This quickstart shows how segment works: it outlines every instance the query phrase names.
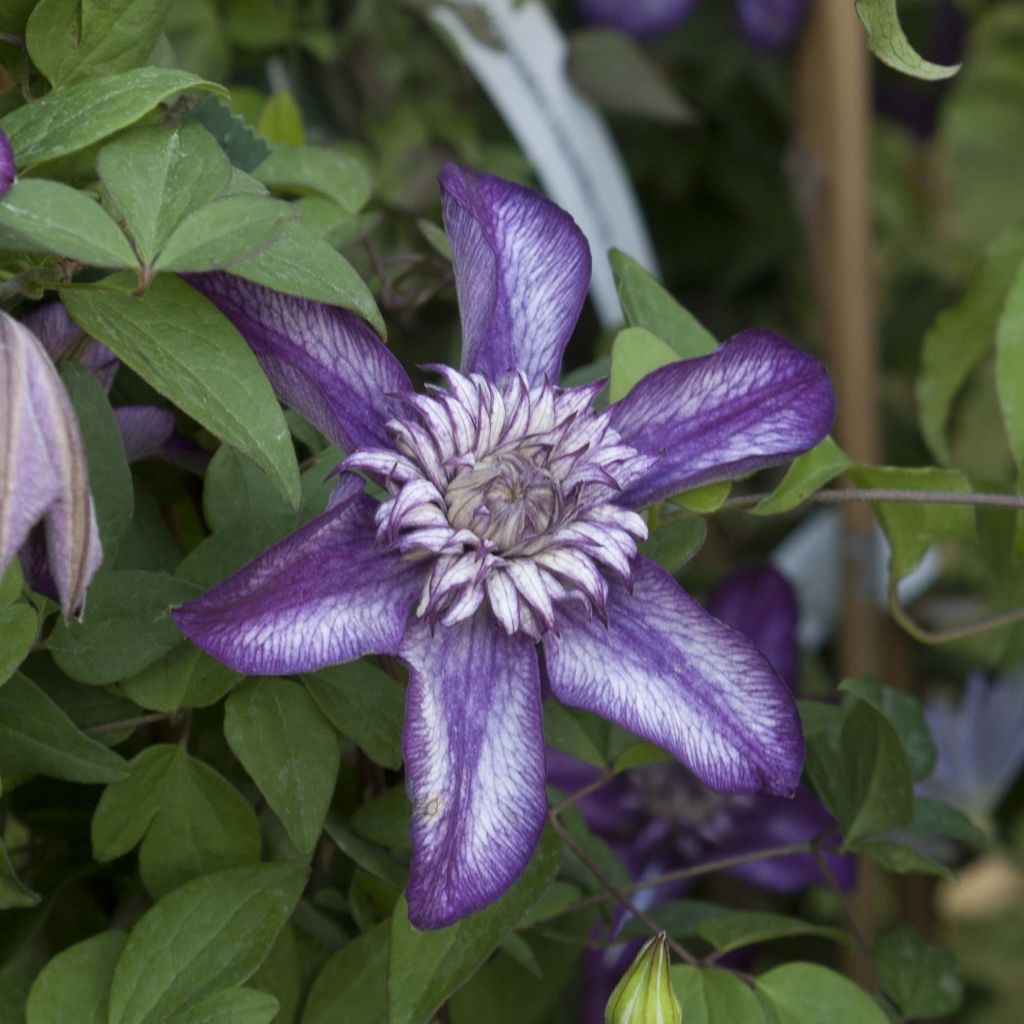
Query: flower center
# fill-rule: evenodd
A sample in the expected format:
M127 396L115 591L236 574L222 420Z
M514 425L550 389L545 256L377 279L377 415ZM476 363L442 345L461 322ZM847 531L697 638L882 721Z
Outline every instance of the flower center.
M343 465L372 474L390 494L377 511L378 538L407 557L432 561L417 613L447 626L473 615L485 600L504 629L510 634L521 631L537 639L554 626L557 605L568 600L582 600L598 615L604 617L608 575L628 583L637 540L647 537L643 518L616 503L620 492L649 468L650 458L623 444L604 413L590 409L600 385L564 390L545 383L531 389L522 375L512 374L497 383L477 375L466 376L439 367L448 387L429 394L402 397L411 414L388 423L396 448L359 450Z

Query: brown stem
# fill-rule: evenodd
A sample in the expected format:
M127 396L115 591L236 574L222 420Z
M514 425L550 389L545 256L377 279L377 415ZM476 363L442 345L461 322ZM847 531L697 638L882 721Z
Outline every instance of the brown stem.
M90 736L99 736L121 731L125 729L132 729L153 723L173 720L176 715L172 712L157 712L123 720L105 723L87 728L83 731Z
M860 502L881 502L978 506L1024 510L1024 496L989 493L975 493L948 491L923 491L907 489L877 489L840 488L820 491L805 497L804 502L822 504L846 504ZM770 492L730 498L723 503L721 510L740 509L755 506L769 497Z
M864 969L871 982L873 988L878 988L878 982L868 943L860 927L849 898L838 882L826 858L818 848L814 847L810 851L829 886L840 902L849 930L853 937L864 963Z
M962 626L952 627L944 630L932 631L920 626L903 607L899 600L897 586L898 581L890 580L889 591L889 605L894 619L904 630L921 643L929 645L936 645L966 638L970 636L1013 624L1024 619L1024 608L1019 608Z
M615 775L613 770L606 767L598 778L565 798L551 808L550 813L556 816L566 809L592 793L604 787Z

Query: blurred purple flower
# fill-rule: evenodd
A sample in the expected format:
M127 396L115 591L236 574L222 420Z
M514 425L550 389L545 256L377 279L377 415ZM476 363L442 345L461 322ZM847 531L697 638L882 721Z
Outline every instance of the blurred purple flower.
M926 703L925 715L936 749L936 764L931 776L915 787L919 796L949 803L978 822L987 822L996 810L1024 766L1024 678L1016 677L990 683L982 674L973 674L967 678L959 705L944 697L933 698Z
M697 8L699 0L585 0L577 0L577 14L586 23L618 29L637 38L651 37L674 28L689 18ZM779 51L793 44L802 27L806 13L807 0L734 0L735 13L741 32L751 46L767 51Z
M0 196L4 195L14 184L17 176L13 150L6 135L0 130Z
M48 572L66 618L82 609L89 582L103 559L79 428L64 386L43 346L28 327L0 311L0 525L0 573L4 572L14 557L26 544L35 525L43 521Z
M667 366L647 376L619 403L599 413L590 407L601 385L562 390L554 382L589 286L590 258L587 242L567 213L530 189L448 165L440 177L463 326L463 370L434 367L445 383L418 396L400 364L363 322L347 311L279 294L221 272L191 278L245 336L280 394L350 454L329 510L175 615L186 637L225 663L252 675L307 671L372 653L398 655L411 666L403 744L413 809L409 915L416 927L442 927L491 902L519 877L535 849L547 812L538 640L553 693L565 703L603 714L667 750L720 791L791 793L799 781L804 746L794 703L784 684L754 647L705 613L663 570L635 553L647 527L634 509L694 486L786 460L826 435L835 404L827 374L818 362L768 331L746 331L709 356ZM378 504L354 471L373 477L388 495Z

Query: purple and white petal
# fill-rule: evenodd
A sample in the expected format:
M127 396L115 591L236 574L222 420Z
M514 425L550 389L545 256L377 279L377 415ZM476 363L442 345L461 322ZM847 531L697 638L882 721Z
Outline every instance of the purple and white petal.
M235 326L253 350L280 398L304 415L334 443L347 450L390 443L385 426L390 417L387 395L412 390L410 380L399 362L364 321L347 310L273 291L224 272L184 275L187 281L215 304Z
M577 0L577 12L582 22L617 29L639 38L650 37L671 29L689 17L698 6L699 0Z
M413 851L407 891L410 921L420 929L444 927L494 901L521 875L537 846L547 811L539 669L534 643L524 636L506 637L485 611L454 626L432 629L421 620L411 625L400 654L411 665L403 742L412 812L411 833Z
M474 173L448 163L440 175L445 226L451 245L463 332L463 372L480 373L495 381L511 370L522 371L531 385L558 379L563 354L583 306L592 273L589 245L570 215L534 190L482 173Z
M783 575L771 566L759 566L741 570L731 575L711 594L706 603L707 612L745 636L769 659L778 674L791 690L796 692L799 673L800 651L797 635L799 610L795 591Z
M0 131L0 196L4 195L16 181L17 175L13 150L6 134Z
M828 372L819 361L768 330L749 330L738 335L707 356L670 364L644 377L611 411L611 423L624 442L646 455L661 456L649 471L625 490L620 503L635 508L691 488L788 461L824 439L834 421L835 401Z
M735 11L743 36L754 47L768 51L778 51L786 48L794 42L803 26L806 15L807 0L734 0Z
M350 660L369 653L398 654L411 609L423 584L424 565L405 561L378 546L375 535L374 502L363 493L342 501L196 600L183 605L172 613L184 634L199 647L233 669L252 675L306 671Z
M79 325L72 320L63 303L57 299L42 304L29 312L24 319L25 325L35 334L53 361L58 362L85 339L85 333ZM90 337L75 357L76 361L90 370L107 392L111 387L120 365L119 360L109 348Z
M0 311L0 571L4 571L37 522L43 518L50 573L66 617L81 609L89 582L103 559L79 427L64 387L44 347L27 327Z
M157 454L174 432L176 421L175 415L169 410L150 405L120 406L114 410L128 462L134 462Z
M633 594L620 584L609 586L608 627L572 605L562 610L557 633L544 638L545 661L552 690L561 702L595 712L670 752L713 790L724 793L766 792L790 796L799 782L804 756L804 745L795 701L766 658L743 637L711 617L683 591L668 573L640 556L633 565Z

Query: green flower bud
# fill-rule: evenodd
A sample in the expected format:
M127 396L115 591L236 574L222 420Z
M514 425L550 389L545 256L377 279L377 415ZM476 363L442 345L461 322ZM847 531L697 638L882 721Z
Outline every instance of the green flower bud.
M682 1012L674 992L670 972L670 959L667 938L664 932L646 943L619 982L610 998L605 1010L605 1024L682 1024Z

